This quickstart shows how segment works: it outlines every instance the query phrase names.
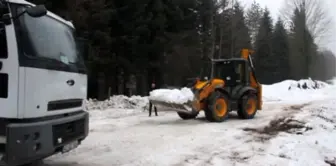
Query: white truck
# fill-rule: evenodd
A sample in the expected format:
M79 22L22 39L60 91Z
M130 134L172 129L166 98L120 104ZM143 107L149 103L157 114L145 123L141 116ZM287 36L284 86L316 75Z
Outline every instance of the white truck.
M27 164L43 159L57 153L63 152L64 153L76 148L88 135L89 117L84 107L83 101L86 99L87 91L87 77L84 63L79 51L75 36L75 29L72 23L65 20L49 11L42 5L35 5L23 0L0 0L0 165L6 165L13 166Z

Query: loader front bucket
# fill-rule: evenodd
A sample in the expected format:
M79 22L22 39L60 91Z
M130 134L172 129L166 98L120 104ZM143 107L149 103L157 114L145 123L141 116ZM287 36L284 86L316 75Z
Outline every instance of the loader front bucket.
M190 102L182 104L176 103L172 103L161 101L153 100L149 100L153 105L157 107L159 111L162 109L164 110L162 111L171 111L180 112L191 113L192 111L192 102Z

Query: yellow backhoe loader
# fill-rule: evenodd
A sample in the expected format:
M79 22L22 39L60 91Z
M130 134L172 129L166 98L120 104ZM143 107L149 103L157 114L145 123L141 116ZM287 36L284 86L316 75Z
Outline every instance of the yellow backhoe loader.
M211 78L208 80L204 80L196 79L190 88L191 88L194 94L194 100L187 103L179 104L169 103L150 99L150 102L159 107L164 107L175 110L182 119L192 119L196 118L200 111L204 111L207 120L211 122L222 122L228 118L228 113L234 110L236 110L240 118L245 119L253 119L257 111L262 109L262 87L256 77L254 68L251 57L252 50L244 49L241 52L241 58L221 59L212 60L212 70Z

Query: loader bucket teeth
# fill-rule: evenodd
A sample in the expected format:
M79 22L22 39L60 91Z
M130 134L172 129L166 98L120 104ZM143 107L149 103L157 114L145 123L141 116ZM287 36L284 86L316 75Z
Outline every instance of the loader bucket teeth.
M185 103L186 104L170 103L161 101L151 100L150 101L154 106L158 107L162 107L168 109L173 110L177 112L184 112L188 113L192 112L192 106L191 102Z

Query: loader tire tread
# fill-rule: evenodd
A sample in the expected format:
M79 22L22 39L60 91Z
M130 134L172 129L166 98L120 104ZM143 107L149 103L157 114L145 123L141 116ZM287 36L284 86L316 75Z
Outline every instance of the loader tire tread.
M214 91L210 96L208 100L208 106L206 110L205 111L205 115L206 119L210 122L222 122L228 119L229 114L230 110L230 104L229 99L227 95L222 93L218 91ZM223 106L226 108L222 109L221 109L220 113L217 112L218 108L217 108L219 103L217 102L219 101L226 106Z
M242 119L253 119L257 111L257 98L256 94L252 93L248 93L244 95L240 99L237 112L238 116ZM252 105L250 109L246 107L250 104L249 103Z

